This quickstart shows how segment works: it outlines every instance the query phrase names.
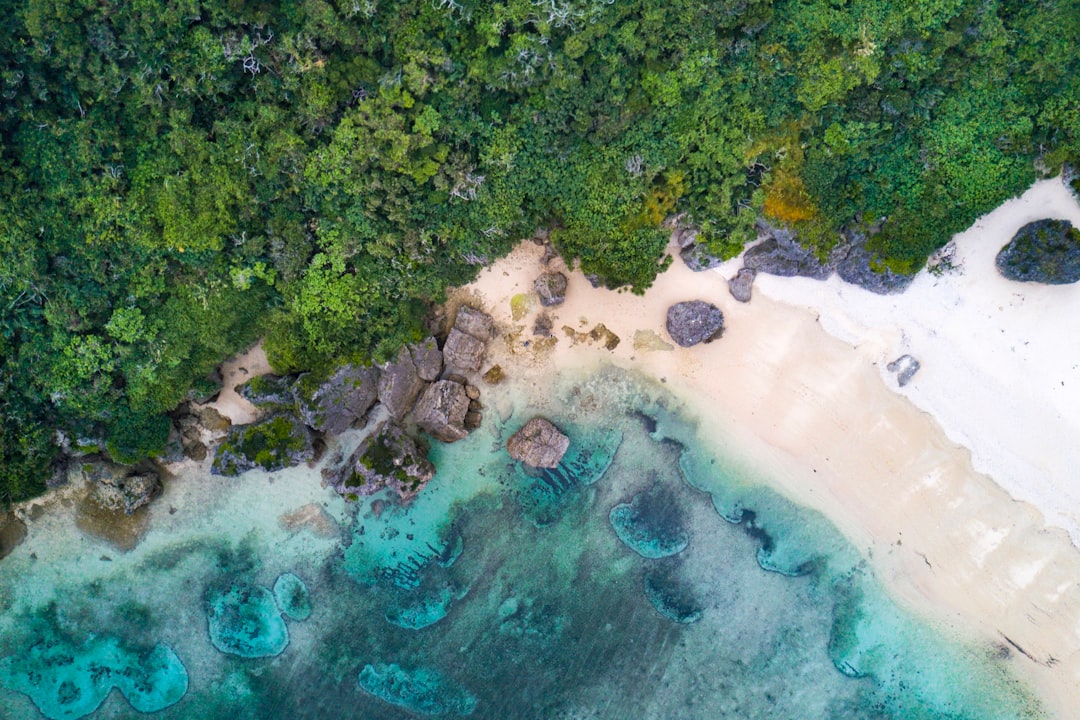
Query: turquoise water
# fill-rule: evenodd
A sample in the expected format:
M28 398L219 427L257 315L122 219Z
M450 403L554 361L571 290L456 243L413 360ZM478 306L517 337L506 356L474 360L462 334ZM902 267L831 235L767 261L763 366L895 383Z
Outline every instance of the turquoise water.
M485 391L486 424L462 443L432 448L438 476L407 508L379 495L350 506L320 487L317 467L229 481L200 474L176 479L155 506L152 529L136 549L124 554L57 522L0 563L0 718L133 717L138 710L162 718L632 718L1027 719L1041 714L1009 674L1000 648L963 646L903 613L884 596L860 555L820 516L794 505L697 440L697 429L659 385L613 368L561 381L540 396ZM559 468L528 473L502 450L506 437L536 413L547 416L571 435L571 448ZM323 513L323 525L279 520L302 506Z

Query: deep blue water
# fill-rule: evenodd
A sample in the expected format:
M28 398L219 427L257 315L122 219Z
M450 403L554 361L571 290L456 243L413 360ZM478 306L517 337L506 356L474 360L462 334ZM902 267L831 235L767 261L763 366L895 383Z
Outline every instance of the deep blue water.
M253 475L208 491L197 483L224 483L205 474L179 478L155 508L151 523L172 523L126 554L73 530L31 539L0 564L0 718L133 717L140 710L161 718L582 718L995 719L1039 717L1039 710L1008 673L1001 648L963 646L899 610L879 588L862 557L820 516L792 504L698 440L696 429L658 385L621 371L607 370L547 387L541 395L504 395L488 408L486 425L460 444L432 447L438 476L408 508L378 496L350 506L318 486L319 470L303 468L273 477ZM571 436L571 448L559 469L528 473L504 454L504 439L536 413L550 418ZM282 526L275 513L313 502L340 525L340 532Z

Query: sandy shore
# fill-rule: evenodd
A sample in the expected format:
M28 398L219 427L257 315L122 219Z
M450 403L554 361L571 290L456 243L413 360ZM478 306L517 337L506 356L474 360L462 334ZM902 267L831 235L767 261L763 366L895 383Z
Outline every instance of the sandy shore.
M949 438L935 418L887 385L877 363L894 349L884 341L861 345L829 335L811 310L758 295L748 304L735 303L720 272L692 273L677 261L643 297L592 288L580 274L571 272L566 304L548 310L556 340L539 341L531 333L540 307L531 292L544 250L535 244L525 242L464 290L493 312L507 341L493 359L520 373L528 372L529 357L540 370L577 367L600 358L659 377L703 419L703 432L725 450L738 452L763 470L783 492L802 504L821 510L870 558L879 576L903 604L974 641L1012 647L1012 664L1059 717L1070 717L1080 698L1080 555L1064 530L1047 528L1039 509L1013 498L990 477L973 469L970 451ZM720 341L690 349L654 349L672 343L664 328L667 307L676 301L706 298L723 309L728 330ZM622 339L613 351L581 334L571 339L563 328L585 333L601 322ZM989 439L1013 448L1008 435ZM993 395L998 389L991 384L979 392Z

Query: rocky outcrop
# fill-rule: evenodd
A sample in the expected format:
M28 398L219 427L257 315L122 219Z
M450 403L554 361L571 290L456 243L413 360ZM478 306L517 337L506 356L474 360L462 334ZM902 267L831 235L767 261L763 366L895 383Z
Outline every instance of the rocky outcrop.
M402 347L394 361L383 366L378 385L378 398L393 418L399 420L403 418L412 410L417 398L426 384L419 374L415 365L409 347Z
M906 354L887 364L888 371L897 374L898 386L905 387L919 370L921 366L920 362L909 354Z
M82 471L84 478L90 487L94 499L105 508L130 514L140 507L147 504L160 494L162 486L157 472L147 471L141 472L130 466L122 465L104 460L82 462Z
M464 424L466 414L469 410L469 399L463 384L450 380L440 380L426 387L415 405L414 418L419 426L438 440L445 442L453 442L465 438L468 433Z
M738 271L736 275L729 282L729 290L731 294L737 301L745 303L751 301L753 283L757 273L752 269L744 267Z
M724 320L722 312L716 306L704 301L697 300L677 303L668 309L666 326L668 333L676 343L683 347L689 347L702 343L708 343L722 335L724 328Z
M434 337L428 337L424 341L410 346L410 354L418 375L423 381L432 382L438 379L443 369L443 356Z
M569 438L548 420L540 417L534 417L508 439L506 446L509 455L514 459L536 468L554 468L558 465L569 446Z
M234 476L252 469L258 468L268 471L275 471L313 460L316 454L314 443L315 438L310 429L292 413L280 413L251 424L233 426L217 449L211 470L215 475Z
M337 435L356 424L362 424L368 412L377 399L380 373L378 369L347 364L340 367L324 380L310 373L300 376L294 386L297 407L300 417L307 426L315 430Z
M549 307L561 304L565 301L568 280L566 275L561 272L547 272L540 275L534 282L534 289L544 307Z
M867 237L860 233L845 234L845 241L833 253L837 274L846 282L857 285L876 294L883 295L903 292L913 280L913 276L896 273L881 264L866 247Z
M403 499L408 499L418 493L435 474L435 466L426 458L426 451L396 423L389 423L381 426L366 438L347 460L331 482L335 490L346 497L373 494L387 487L392 488Z
M816 257L814 253L798 244L794 233L788 230L765 226L772 236L746 251L743 258L744 267L756 272L786 277L799 276L822 280L827 279L835 269L830 263L824 263Z
M1001 249L996 258L996 265L1001 275L1010 280L1022 282L1037 282L1047 284L1070 284L1080 280L1080 232L1067 220L1044 219L1023 226L1008 244Z
M680 257L691 270L698 272L714 268L722 263L721 259L709 253L705 245L697 242L699 235L698 230L691 228L684 228L677 231L675 238L680 247Z
M239 395L261 409L275 409L290 408L295 405L294 388L296 376L259 375L235 388Z
M447 366L471 372L478 372L482 366L486 351L486 343L477 338L454 327L449 334L443 349L443 357Z

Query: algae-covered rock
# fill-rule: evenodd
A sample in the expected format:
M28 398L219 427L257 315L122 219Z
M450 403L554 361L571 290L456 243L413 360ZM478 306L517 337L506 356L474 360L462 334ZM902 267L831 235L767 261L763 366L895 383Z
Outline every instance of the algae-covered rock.
M294 387L296 376L259 375L255 377L236 388L238 394L260 409L278 409L291 408L295 406Z
M275 656L280 654L289 643L289 633L271 591L263 586L244 583L237 583L225 589L215 588L207 592L206 605L210 639L215 648L222 652L248 658Z
M292 414L281 413L252 424L233 427L217 449L211 470L214 475L234 476L258 467L267 471L274 471L312 460L315 456L314 439L311 431Z
M666 328L673 340L682 347L689 347L702 343L708 343L722 335L724 328L724 318L722 312L713 304L699 300L676 303L668 309Z
M469 405L469 399L463 384L449 380L441 380L426 387L416 404L414 415L417 423L422 429L443 442L453 442L465 438L468 434L464 424Z
M534 417L508 439L506 445L509 455L514 459L536 468L553 468L558 466L570 444L569 438L548 420L540 417Z
M315 430L332 434L339 434L365 419L368 412L378 397L379 369L348 364L339 367L326 378L310 373L300 376L295 385L295 393L299 415L305 424Z
M420 491L435 474L434 465L427 459L425 450L397 424L388 423L379 427L361 443L333 478L332 485L337 492L347 497L373 494L387 487L393 488L402 499L410 498Z
M306 585L299 577L292 573L284 573L277 578L273 587L273 595L278 608L288 617L295 620L305 620L311 615L310 593Z
M366 664L359 676L359 684L362 689L385 702L404 708L411 712L426 715L454 714L463 716L471 714L478 704L478 699L464 687L447 678L437 671L423 667L412 670L407 670L394 663L384 664Z
M661 566L651 568L643 576L644 593L648 601L661 615L678 624L687 624L699 621L702 616L702 609L688 585L679 578L672 568Z
M1036 282L1048 284L1068 284L1080 281L1080 232L1067 220L1044 219L1023 226L996 257L996 265L1000 273L1007 279L1023 282Z
M635 495L630 503L619 504L613 507L609 514L609 520L618 537L624 544L642 557L653 559L667 557L680 553L688 546L689 538L681 523L681 512L670 492L664 489L656 489Z
M0 685L28 695L43 716L52 720L74 720L94 713L114 687L118 688L134 709L142 713L156 712L177 703L188 690L188 674L182 662L168 645L159 643L147 652L141 653L122 646L115 638L92 636L80 645L48 634L21 654L0 659Z

